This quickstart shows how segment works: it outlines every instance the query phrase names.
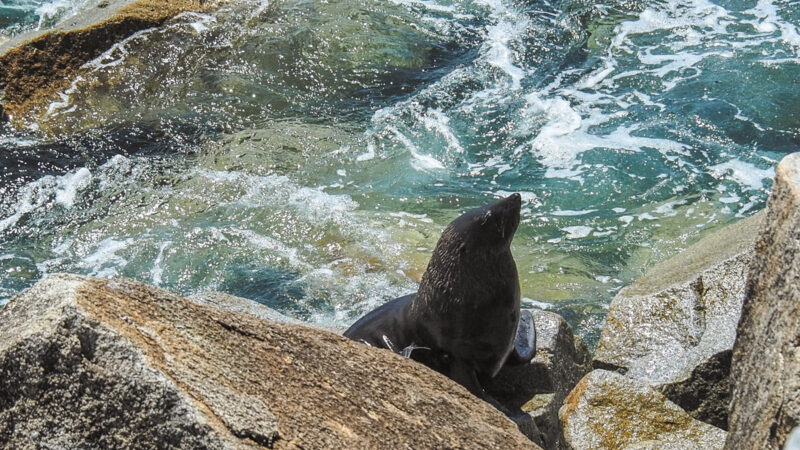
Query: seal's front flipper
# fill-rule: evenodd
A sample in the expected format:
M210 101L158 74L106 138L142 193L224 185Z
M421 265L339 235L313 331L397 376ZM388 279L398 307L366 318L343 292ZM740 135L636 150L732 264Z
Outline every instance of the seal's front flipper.
M463 360L459 359L456 359L451 362L447 376L463 386L476 396L482 399L486 400L487 396L477 377L476 371L474 365Z
M529 363L536 353L536 333L534 319L532 313L528 310L522 309L521 312L513 348L505 364L514 365L520 365Z

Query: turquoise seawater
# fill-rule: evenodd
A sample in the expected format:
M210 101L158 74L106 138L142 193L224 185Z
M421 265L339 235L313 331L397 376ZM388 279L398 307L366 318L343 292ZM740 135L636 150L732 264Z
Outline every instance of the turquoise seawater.
M140 32L91 61L40 117L24 118L24 131L6 126L0 132L0 159L3 169L0 209L0 302L4 302L46 274L60 271L137 279L185 294L213 288L255 300L312 323L346 325L386 300L413 291L442 228L463 211L516 191L523 195L522 221L512 247L518 266L525 305L548 308L565 316L580 334L594 342L613 294L657 262L673 255L714 229L753 214L765 205L777 161L800 146L800 9L796 0L563 1L453 0L236 1L211 14L182 13L162 28ZM0 2L5 23L15 20Z
M32 30L42 30L51 28L59 22L80 12L85 8L94 7L101 2L97 0L0 0L0 44L10 37L22 32Z

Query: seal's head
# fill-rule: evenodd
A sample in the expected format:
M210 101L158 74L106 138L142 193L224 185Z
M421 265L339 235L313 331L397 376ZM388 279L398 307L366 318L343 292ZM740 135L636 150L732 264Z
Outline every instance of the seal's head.
M487 251L507 251L520 221L521 197L517 192L506 198L487 206L471 210L454 220L443 232L443 236L456 237L460 240L460 251L474 250Z

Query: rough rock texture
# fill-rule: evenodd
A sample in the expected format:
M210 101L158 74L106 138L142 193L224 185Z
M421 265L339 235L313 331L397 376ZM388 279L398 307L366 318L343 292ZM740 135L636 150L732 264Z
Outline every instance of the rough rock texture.
M758 225L764 214L758 214L712 234L690 247L684 252L654 267L644 276L621 291L612 301L594 358L594 367L615 370L656 387L695 417L723 428L727 426L727 409L729 401L728 377L730 357L744 294L744 285Z
M565 398L582 377L591 370L591 358L587 347L581 338L573 335L573 331L563 318L554 313L540 310L529 310L533 314L537 337L537 352L535 358L529 364L521 366L505 366L487 388L488 392L507 407L513 409L520 408L531 416L542 433L542 439L545 447L549 449L563 448L560 424L558 418L558 411Z
M800 424L800 296L800 152L785 157L778 166L764 221L755 245L755 254L750 269L742 314L732 358L731 379L733 386L729 436L725 449L757 448L762 449L777 449L781 447L794 426Z
M196 303L231 312L250 315L266 321L280 322L300 325L304 324L303 322L283 314L256 301L216 291L205 291L190 296L188 299ZM338 327L332 326L317 326L315 327L339 334L342 334L347 328L343 326Z
M255 448L267 446L278 448L535 448L506 417L447 378L391 352L377 350L324 331L296 325L275 323L195 304L173 294L131 281L98 279L62 274L49 276L10 301L0 314L0 448Z
M123 40L140 30L158 26L179 13L186 11L206 11L219 5L220 0L176 0L170 1L148 0L116 0L104 3L103 8L95 8L94 14L86 13L79 23L65 23L51 31L39 34L22 43L15 42L6 44L2 48L16 43L20 44L0 54L0 117L5 116L12 119L19 119L36 107L42 106L53 93L68 86L70 78L80 66L100 55L115 43Z
M285 315L275 310L255 301L216 291L205 291L190 296L188 299L196 303L231 312L243 314L249 314L262 320L276 322L298 324L302 324L302 322Z
M610 371L594 370L583 378L569 395L559 413L566 442L573 449L615 449L632 448L641 449L664 448L701 449L721 449L727 433L716 427L696 420L661 394L644 383Z

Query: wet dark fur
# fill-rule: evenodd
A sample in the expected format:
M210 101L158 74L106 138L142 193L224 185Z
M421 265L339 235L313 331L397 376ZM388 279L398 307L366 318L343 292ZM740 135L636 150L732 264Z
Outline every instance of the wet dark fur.
M504 200L467 212L449 224L438 241L417 293L392 300L361 318L344 333L346 337L407 355L443 373L464 386L479 397L486 398L480 382L495 376L514 349L514 341L520 314L520 288L516 266L510 250L511 241L518 226L521 201L519 194L513 194Z

